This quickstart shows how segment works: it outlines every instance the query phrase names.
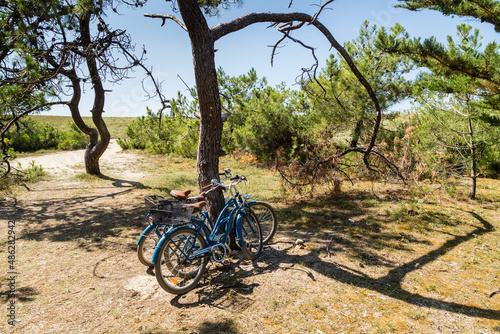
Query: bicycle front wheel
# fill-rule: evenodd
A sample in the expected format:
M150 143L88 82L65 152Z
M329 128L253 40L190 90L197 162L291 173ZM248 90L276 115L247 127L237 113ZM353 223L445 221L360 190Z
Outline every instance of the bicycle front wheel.
M276 213L272 206L264 202L257 201L248 203L248 206L251 210L257 217L260 224L262 235L263 240L263 244L268 243L274 236L277 230L278 222Z
M263 246L263 242L261 230L260 225L258 219L250 210L246 214L242 214L241 227L241 234L243 241L243 245L241 249L246 258L250 260L254 260L260 256L262 252Z
M139 261L144 265L150 267L155 265L151 262L155 247L158 242L160 238L156 233L154 228L149 230L149 231L145 233L143 231L143 238L139 243L137 249L137 253Z
M197 250L204 248L206 244L203 238L193 230L188 228L183 228L168 235L166 240L161 247L159 256L155 263L155 272L156 278L160 286L166 291L173 294L182 294L188 292L197 285L201 278L208 262L208 257L193 258L192 253Z

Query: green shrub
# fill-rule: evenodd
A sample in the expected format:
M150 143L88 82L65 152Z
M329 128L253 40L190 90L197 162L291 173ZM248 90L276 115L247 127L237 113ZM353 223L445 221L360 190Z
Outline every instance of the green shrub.
M15 179L16 177L19 181L26 182L31 182L46 175L46 173L41 165L36 166L34 161L32 161L29 166L25 169L18 170L15 174Z
M190 158L197 158L197 151L199 135L199 119L185 119L184 126L182 132L178 133L174 144L173 153L183 157Z
M261 90L255 91L252 98L234 110L225 127L223 143L224 150L231 151L236 148L245 150L265 161L275 158L277 150L284 150L287 157L292 158L298 157L308 141L307 129L310 122L307 113L309 107L300 93L279 86L275 88L267 87Z
M14 184L20 184L24 183L33 182L45 176L46 174L41 165L36 165L33 160L26 169L21 169L19 163L19 166L12 166L11 172L6 175L0 175L0 190L6 190L10 188Z
M57 148L59 136L59 131L49 124L43 124L31 119L25 119L19 122L19 128L15 128L6 134L6 138L9 139L9 146L18 152L32 152L43 149L48 149Z
M17 152L32 152L44 149L51 149L72 150L85 148L89 138L82 132L78 128L75 123L71 122L69 130L61 131L46 123L42 123L30 118L26 118L21 121L18 128L14 127L6 134L6 141L11 149Z
M162 115L161 119L159 114L152 112L148 107L146 116L139 117L128 126L127 131L127 138L119 138L117 141L122 149L142 149L155 154L176 154L185 157L191 158L196 157L198 138L199 121L197 119L177 116L171 117Z
M63 150L74 150L81 149L85 148L88 142L88 136L79 129L73 121L69 125L70 129L65 131L60 131L60 136L59 142L57 148Z

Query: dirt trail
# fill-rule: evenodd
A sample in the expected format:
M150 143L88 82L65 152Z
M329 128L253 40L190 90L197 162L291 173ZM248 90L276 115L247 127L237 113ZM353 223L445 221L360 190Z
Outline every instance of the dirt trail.
M33 162L36 166L41 165L45 171L56 174L59 176L69 176L79 172L85 172L84 161L84 149L80 150L68 151L47 154L43 155L22 157L14 160L13 165L15 168L20 163L22 168L28 168ZM127 165L134 161L136 155L130 151L123 151L115 139L112 139L103 155L100 159L100 165L105 169L118 169L135 179L140 179L144 175L137 173L127 172Z

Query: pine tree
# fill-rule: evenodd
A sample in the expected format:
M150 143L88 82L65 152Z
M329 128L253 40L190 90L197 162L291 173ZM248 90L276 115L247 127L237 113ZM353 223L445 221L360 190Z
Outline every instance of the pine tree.
M420 93L424 96L428 94L441 96L440 101L432 97L431 102L425 102L420 113L420 132L422 136L435 139L437 146L441 146L447 152L451 152L456 158L445 156L444 160L450 162L450 169L460 166L462 175L468 167L471 181L469 197L473 199L476 195L476 182L478 175L478 165L480 161L480 148L486 147L488 133L493 133L491 120L498 117L500 108L499 99L495 96L500 90L500 86L497 81L498 71L495 64L500 63L499 45L494 42L487 45L486 49L482 51L481 37L478 29L474 29L468 25L462 24L457 27L457 39L448 36L448 45L439 44L433 39L422 43L417 39L409 39L392 40L392 51L408 55L417 63L428 68L430 72L422 72L418 78ZM379 34L380 40L383 44L392 39ZM490 137L490 147L494 144ZM426 138L421 138L424 143Z
M478 19L482 22L487 22L494 25L497 32L500 32L500 3L496 0L459 0L461 1L453 0L400 0L399 1L405 3L398 6L399 7L415 11L422 9L427 9L440 11L445 15L455 15L463 17L472 17Z

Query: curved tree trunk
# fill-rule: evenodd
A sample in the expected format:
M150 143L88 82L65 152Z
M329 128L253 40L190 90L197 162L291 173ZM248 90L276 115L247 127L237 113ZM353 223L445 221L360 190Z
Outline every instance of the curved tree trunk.
M93 44L91 40L89 22L90 24L90 16L84 14L80 20L81 36L86 61L94 91L94 102L92 112L92 120L98 131L94 130L89 134L90 140L86 148L84 161L87 174L100 175L99 159L107 148L110 140L110 134L105 123L102 118L105 99L105 93L100 76L93 48Z
M74 68L67 70L61 70L61 74L65 75L71 82L73 92L71 100L67 104L70 110L73 121L78 128L90 138L84 156L85 167L88 174L96 175L100 175L99 159L106 149L110 139L109 133L104 122L100 122L102 111L104 104L104 92L96 65L95 60L91 59L87 61L90 70L93 74L92 79L95 91L94 110L99 110L101 111L93 114L93 120L97 127L97 129L89 126L84 122L80 114L79 105L81 98L82 91L80 85L80 80ZM60 66L54 62L52 58L46 58L55 68ZM87 39L81 39L89 45L90 36L87 28ZM101 144L99 145L99 136L101 133ZM95 148L100 147L99 151ZM84 35L84 30L81 34ZM88 27L88 19L87 24Z
M221 147L222 128L221 107L214 55L214 40L210 29L196 0L178 0L179 9L189 34L191 42L196 84L200 109L200 127L197 162L198 185L200 189L214 179L218 179L219 167L219 154ZM224 205L224 200L221 191L212 192L208 200L211 216L216 218Z

